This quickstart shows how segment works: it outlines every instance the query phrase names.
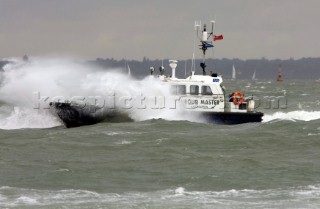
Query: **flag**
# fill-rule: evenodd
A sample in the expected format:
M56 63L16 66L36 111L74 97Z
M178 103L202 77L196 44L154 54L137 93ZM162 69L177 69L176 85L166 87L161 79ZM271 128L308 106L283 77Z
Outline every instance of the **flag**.
M206 48L210 48L214 46L212 44L208 42L204 42L203 44Z
M213 40L213 41L222 40L223 39L223 35L219 35L219 36L214 35Z

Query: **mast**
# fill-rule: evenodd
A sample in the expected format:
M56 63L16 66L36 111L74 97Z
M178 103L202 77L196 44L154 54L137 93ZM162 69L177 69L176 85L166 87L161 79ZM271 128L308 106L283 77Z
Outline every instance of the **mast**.
M202 35L202 41L201 39L202 45L202 49L201 47L203 54L203 59L201 63L200 62L200 67L201 67L203 71L203 75L206 75L206 67L207 67L205 63L205 54L208 47L207 45L208 35L208 34L206 30L206 25L205 23L203 28Z
M210 20L211 26L211 32L209 33L207 32L207 28L205 23L203 26L203 30L201 31L201 35L199 35L199 31L201 30L201 22L195 22L195 28L197 31L197 35L200 40L201 44L201 49L203 54L202 58L202 62L200 63L200 67L201 67L203 72L201 73L204 75L206 75L206 68L207 66L205 62L206 56L206 50L213 47L213 42L208 40L212 35L213 37L213 33L215 21L213 19L211 22Z
M202 47L200 48L202 51L202 63L201 61L200 66L202 69L202 74L205 75L206 75L206 68L207 66L205 62L206 56L206 50L209 48L213 48L213 42L218 41L216 40L221 40L223 39L223 35L217 35L219 36L213 35L214 25L215 27L215 21L213 20L210 21L211 25L211 32L209 33L207 32L207 28L206 24L203 25L203 29L201 32L201 21L195 21L195 27L196 35L199 40L201 44L198 46ZM192 61L191 66L192 75L194 75L195 70L195 38L194 40L194 49Z

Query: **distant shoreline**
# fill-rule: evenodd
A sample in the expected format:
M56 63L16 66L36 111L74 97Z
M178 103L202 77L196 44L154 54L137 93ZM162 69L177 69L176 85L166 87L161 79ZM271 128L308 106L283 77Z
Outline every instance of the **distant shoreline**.
M208 59L206 60L208 75L211 71L221 75L225 78L231 78L233 64L237 70L237 79L250 79L256 70L256 79L276 79L279 65L282 65L284 80L289 79L299 79L316 80L320 78L320 58L313 58L289 59L285 60L277 59L269 60L264 58L260 59L249 59L245 60L237 59L228 59L225 58L221 59ZM121 68L125 69L125 64L129 65L133 76L139 78L143 77L149 74L149 69L152 65L158 72L158 68L163 64L166 70L166 74L171 74L168 64L168 59L163 60L159 59L152 60L144 57L142 61L132 60L127 60L123 59L119 60L111 58L99 58L87 61L89 63L107 69ZM190 74L191 64L191 59L186 60L178 60L177 75L179 77L184 77L185 73ZM199 65L202 60L198 59L196 61L196 73L201 73ZM0 69L11 61L0 59ZM30 59L32 62L32 55Z

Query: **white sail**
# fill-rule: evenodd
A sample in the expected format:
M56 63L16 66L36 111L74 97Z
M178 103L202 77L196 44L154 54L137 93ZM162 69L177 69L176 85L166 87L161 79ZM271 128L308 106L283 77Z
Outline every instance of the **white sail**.
M131 77L131 70L128 64L127 63L128 76Z
M233 80L236 79L236 70L233 64L232 74L232 78Z
M256 80L256 71L254 71L252 78L252 80Z

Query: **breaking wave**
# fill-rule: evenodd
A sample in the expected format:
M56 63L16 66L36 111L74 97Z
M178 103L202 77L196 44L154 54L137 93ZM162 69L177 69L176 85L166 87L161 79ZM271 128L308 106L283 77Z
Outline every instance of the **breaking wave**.
M268 122L278 120L298 121L311 121L320 119L320 111L312 111L296 110L298 111L293 111L285 113L286 112L278 112L271 114L265 115L263 118L263 122Z
M214 208L298 208L318 208L320 205L319 197L320 193L320 189L319 185L312 185L308 186L279 189L254 190L250 189L237 190L233 189L224 191L191 191L181 187L165 190L150 192L130 192L122 194L116 193L98 193L93 191L81 190L60 190L56 191L44 190L26 189L10 187L0 187L0 207L10 207L18 208L23 206L27 206L53 208L60 207L77 208L81 207L90 208L100 207L117 208Z

